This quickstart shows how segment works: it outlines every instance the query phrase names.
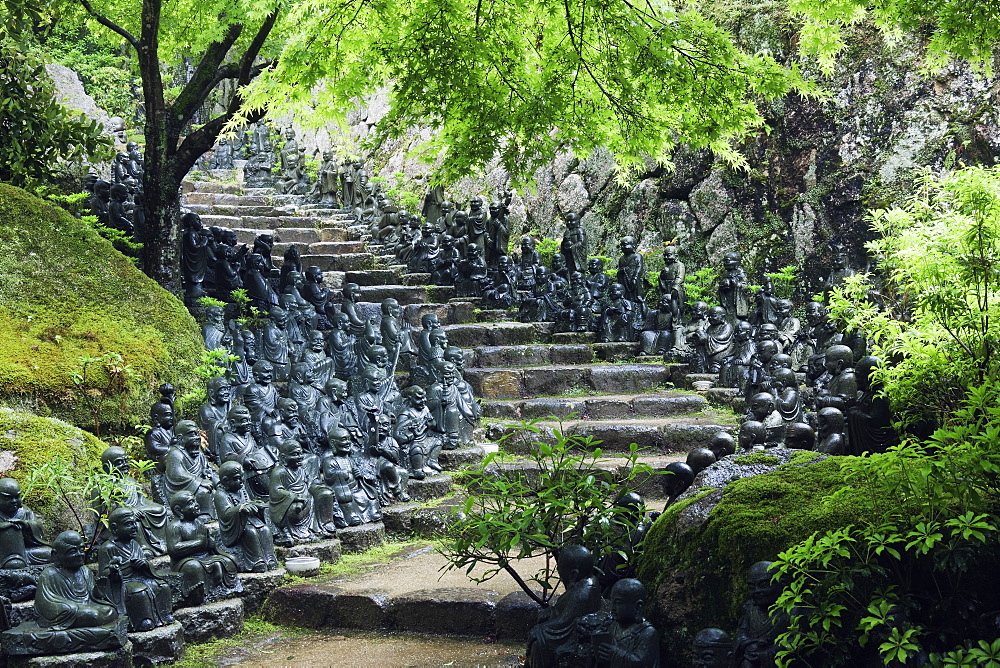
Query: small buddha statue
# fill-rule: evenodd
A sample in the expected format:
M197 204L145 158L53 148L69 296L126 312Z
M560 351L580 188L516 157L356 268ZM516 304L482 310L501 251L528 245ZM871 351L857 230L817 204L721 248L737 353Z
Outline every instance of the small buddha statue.
M146 454L149 459L157 464L158 472L163 472L163 459L169 449L175 443L174 426L174 413L172 405L160 402L153 404L150 410L150 419L152 428L145 434L144 441Z
M783 367L775 371L772 380L772 384L777 410L786 426L801 421L803 414L803 408L797 379L795 373L789 368Z
M45 564L52 562L52 548L44 541L41 522L33 511L22 504L21 490L18 481L8 477L0 479L0 569L23 569L29 566Z
M855 373L858 391L856 404L848 409L847 417L849 426L851 453L856 454L885 452L888 448L899 443L899 438L892 425L892 416L890 407L879 382L873 378L873 372L881 363L878 357L867 356L856 362Z
M749 313L749 303L747 291L748 280L745 271L740 263L740 255L734 251L725 255L723 259L723 270L720 277L718 290L719 302L726 311L729 318L733 320L745 320Z
M612 621L607 633L597 645L594 652L599 665L605 665L611 668L660 668L659 633L642 615L647 594L644 586L639 580L632 578L623 578L612 587L609 597L612 614Z
M610 278L605 272L605 264L603 258L589 258L588 267L587 284L594 302L596 303L605 301L612 282Z
M707 447L715 454L717 460L721 459L736 452L736 440L728 431L720 431L713 435L709 442Z
M375 415L375 438L368 450L368 456L374 458L377 469L380 486L380 503L384 506L396 502L409 502L408 485L409 477L407 456L393 436L393 415L383 412Z
M707 314L708 324L703 330L697 330L693 333L688 342L694 349L695 353L692 357L692 367L696 372L705 373L718 373L724 359L728 357L733 347L734 339L734 326L727 321L725 309L717 306L709 309Z
M685 303L686 291L684 284L686 273L685 266L679 259L679 247L675 245L665 246L663 255L664 265L658 276L658 287L661 297L669 294L675 309L674 318L679 317L681 306Z
M640 305L644 303L646 286L646 277L644 259L637 251L637 246L635 238L631 236L625 236L620 243L620 249L622 254L619 260L616 282L624 287L624 297L630 301Z
M176 430L177 444L169 449L163 459L164 468L163 485L168 499L180 491L187 491L197 500L201 515L207 518L214 518L214 508L212 494L218 481L215 469L202 449L199 429L193 421L184 420L178 423Z
M481 408L467 385L463 387L464 382L460 377L454 363L444 360L437 365L441 380L430 387L427 393L427 403L435 422L435 428L442 438L444 450L453 449L461 445L471 442L473 431L481 414Z
M404 407L397 416L394 431L394 436L404 452L409 453L408 469L411 478L419 480L442 470L437 458L443 445L439 436L433 432L434 419L426 405L426 391L417 384L403 389Z
M700 631L695 636L692 647L693 661L693 668L730 668L730 664L732 652L732 639L725 631L715 628L708 628Z
M131 508L121 507L112 511L107 519L111 537L97 549L98 566L107 599L124 605L128 615L130 631L144 632L173 622L170 584L154 571L142 546L136 539L139 533L139 525Z
M136 540L150 556L160 556L166 553L165 534L168 511L166 507L147 498L138 482L130 475L128 454L120 446L111 446L102 453L101 459L104 470L116 476L122 495L119 503L130 510L136 526ZM91 502L91 507L101 515L108 515L114 508L106 508L96 493Z
M254 364L252 370L254 382L245 387L242 394L243 404L250 410L254 435L256 439L263 440L262 426L265 420L277 420L277 403L280 397L276 388L272 385L273 373L273 366L265 360L260 360Z
M776 638L786 629L788 622L788 614L781 612L770 613L770 608L776 601L782 589L780 584L773 582L772 562L760 561L751 566L747 579L750 591L750 598L742 608L737 631L734 639L732 665L737 668L761 668L774 665L774 659L777 652Z
M305 282L300 291L301 296L312 305L317 315L316 330L326 331L332 328L332 324L326 314L327 310L327 305L330 299L330 291L324 284L323 273L319 266L312 265L305 268Z
M576 622L582 617L598 611L601 606L601 590L594 576L594 559L590 550L580 545L568 545L561 549L557 557L557 570L565 591L550 607L541 609L538 613L538 622L530 631L526 653L526 668L548 668L559 664L559 657L569 652L575 641Z
M815 403L817 408L832 407L844 412L854 406L857 400L858 387L853 367L854 363L854 353L851 348L843 345L829 346L825 352L825 370L830 374L830 378L823 389L817 391Z
M675 337L676 306L673 301L672 293L661 294L656 310L649 310L641 335L641 352L646 355L660 355L664 354L673 348Z
M219 473L220 486L213 494L222 542L235 560L241 572L254 572L258 573L274 570L278 565L274 552L273 537L267 522L267 505L250 497L244 485L244 469L239 461L227 461L220 466Z
M250 412L245 406L235 406L230 411L227 418L229 427L219 446L219 459L220 463L237 462L244 471L246 488L254 498L267 499L269 494L269 481L270 471L278 461L277 454L267 443L258 443L252 434L252 421Z
M218 462L218 448L227 426L227 417L231 407L232 393L232 383L224 376L215 376L209 380L207 389L208 399L200 408L198 424L205 433L208 443L208 453L212 460Z
M762 422L755 420L746 420L740 426L738 433L738 442L741 451L751 451L758 445L765 447L767 443L767 432Z
M842 412L836 408L828 406L817 411L817 423L818 429L816 451L832 455L843 455L850 454L848 439L846 431L846 419Z
M662 492L667 499L666 508L678 497L691 486L695 478L695 473L686 462L672 462L665 467L659 477Z
M274 538L275 544L282 546L291 546L297 543L308 542L315 539L313 498L310 492L311 481L305 466L305 453L301 445L297 441L289 439L281 443L279 450L279 463L271 470L269 483L270 495L270 515L277 532Z
M260 332L260 352L262 359L268 361L271 365L275 380L283 382L288 380L290 369L290 344L286 330L289 320L287 312L283 309L273 306L269 315L269 319Z
M784 439L784 423L776 408L776 404L773 394L762 392L753 396L748 405L747 419L759 422L763 425L766 433L765 447L774 447L781 444Z
M785 433L785 447L789 449L793 449L814 450L816 443L816 435L814 430L809 424L798 422L786 426Z
M603 314L600 321L597 338L598 342L635 342L638 338L638 333L641 329L643 321L641 304L627 298L625 287L619 283L615 283L610 286L607 300L603 307Z
M745 395L752 362L757 350L757 345L752 336L753 332L752 326L747 321L740 321L735 325L733 346L730 355L722 360L719 371L719 387L736 388Z
M175 517L167 525L167 542L172 571L181 573L181 593L186 606L197 606L231 592L240 591L242 587L237 576L238 566L231 557L219 551L205 523L199 519L200 505L193 494L188 491L179 491L170 496L170 506Z
M205 346L207 350L227 349L231 347L231 341L228 337L228 333L225 327L224 320L224 313L222 308L213 304L206 309L206 323L202 330Z
M608 598L613 586L622 579L633 577L636 569L636 560L642 548L642 544L651 523L645 519L645 506L642 497L636 492L631 492L621 496L615 500L615 506L618 510L610 522L614 537L597 563L598 581L604 596Z
M331 500L336 502L340 512L332 508L328 511L337 528L341 528L381 520L382 516L378 496L374 489L364 487L356 476L357 463L350 456L352 445L351 437L346 429L337 426L332 428L328 434L328 440L331 450L325 453L323 457L321 471L325 485L333 492Z

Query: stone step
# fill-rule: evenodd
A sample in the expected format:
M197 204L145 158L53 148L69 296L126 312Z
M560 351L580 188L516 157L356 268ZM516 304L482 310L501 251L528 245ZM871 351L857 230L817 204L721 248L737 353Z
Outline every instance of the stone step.
M571 394L604 393L628 393L646 391L668 382L671 374L661 365L615 364L582 364L578 365L558 365L516 368L465 368L465 379L472 387L476 396L482 399L508 399Z
M608 343L596 343L592 344L595 356L598 360L608 362L618 362L634 360L640 349L640 343L618 342L610 342Z
M552 343L563 343L567 344L574 343L594 343L596 340L596 334L593 332L558 332L552 334Z
M302 254L300 258L303 267L316 265L324 272L333 271L353 271L371 268L373 261L373 256L369 253L347 253L335 255ZM279 267L283 259L279 256L273 256L273 263Z
M563 397L520 400L482 400L483 416L493 418L525 420L552 416L560 419L569 418L573 413L575 418L588 419L628 419L644 417L669 417L701 411L708 407L708 401L700 395L675 391L662 391L654 393L609 395L587 397Z
M230 182L220 181L215 180L211 181L202 181L184 180L182 183L182 189L187 193L198 192L196 193L227 194L240 194L242 191L242 185L234 180ZM211 170L216 173L212 176L222 177L227 176L235 177L236 172L233 170Z
M445 537L455 514L467 498L460 493L446 498L427 502L415 502L394 505L383 509L383 520L387 532L392 536L406 540L421 539L432 539Z
M547 339L551 332L551 323L521 323L508 321L493 323L474 323L445 326L450 344L462 347L520 345L538 342Z
M317 227L322 223L323 226L336 226L334 225L328 225L318 218L298 215L287 215L280 218L272 216L242 216L243 226L248 227L264 227L268 228L287 227Z
M340 628L524 640L537 618L538 607L517 587L512 578L501 575L480 584L471 582L463 569L441 572L446 560L431 545L406 548L387 562L383 557L359 574L315 578L312 582L287 586L276 589L262 610L265 618L284 625L309 628ZM514 564L519 572L535 572L543 565L544 557ZM486 566L478 566L473 575L481 575Z
M355 240L350 241L345 240L343 241L321 241L309 244L307 250L307 254L342 254L359 253L367 251L363 242Z
M479 346L471 350L473 356L466 366L475 367L516 367L549 365L586 364L594 362L594 351L589 345L581 344L564 345L552 344L530 344L526 345L502 346Z
M260 234L273 234L274 230L264 230L248 228L230 228L235 232L238 242L247 244L252 246L253 243Z
M355 283L361 286L377 286L395 284L400 284L400 276L397 271L389 269L380 269L376 270L370 270L347 272L345 277L345 281L351 283Z
M426 289L422 287L398 285L368 285L360 287L363 301L379 303L388 298L396 299L400 305L420 304L427 303L429 299Z
M403 282L408 285L431 285L431 273L420 273L416 272L410 273L408 272L403 275Z
M468 323L474 320L474 306L468 302L453 302L444 304L430 302L409 304L403 307L403 317L415 330L422 327L421 318L428 313L434 313L443 325L460 324Z
M276 196L256 195L224 194L201 192L190 192L184 196L184 200L191 204L226 205L245 206L268 205L272 206L276 204Z
M216 204L211 207L211 213L223 215L258 217L262 216L279 218L279 217L295 215L295 207L276 207L272 205L263 204L251 205L224 205Z
M242 221L240 217L234 216L216 215L212 214L200 215L202 224L206 227L216 226L230 228L234 228L241 227Z
M590 450L597 448L610 452L627 452L633 443L649 454L674 453L685 453L696 447L705 447L717 431L735 431L735 416L708 413L700 415L663 418L630 419L627 423L619 419L609 420L566 420L559 422L540 421L533 424L538 433L524 430L520 423L495 423L487 426L487 437L500 443L502 451L518 454L530 452L536 442L551 444L556 442L555 430L561 430L564 435L594 439L589 442L579 442L579 448Z
M510 321L516 316L516 312L502 309L482 309L477 312L476 317L477 322L481 322L485 323L490 322L497 322Z

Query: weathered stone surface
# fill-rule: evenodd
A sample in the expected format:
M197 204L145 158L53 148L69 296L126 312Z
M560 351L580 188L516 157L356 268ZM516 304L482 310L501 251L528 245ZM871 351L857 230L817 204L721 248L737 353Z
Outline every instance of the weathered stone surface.
M240 577L243 584L243 591L240 595L244 604L244 612L247 616L255 614L272 591L279 587L288 574L282 566L274 570L262 573L241 573Z
M56 99L68 109L81 112L89 118L98 122L109 132L111 127L109 114L98 106L93 98L86 93L78 76L73 70L63 65L50 63L45 65L46 72L54 85Z
M466 381L471 385L476 396L482 399L519 397L523 395L521 374L518 370L487 368L467 368L464 376Z
M391 625L388 613L389 602L388 597L384 592L374 589L338 593L327 605L329 613L325 625L337 627L363 629L385 629Z
M519 417L525 420L536 418L546 418L551 416L557 418L566 418L575 413L581 413L584 407L583 400L556 398L539 398L524 401L520 403Z
M589 370L585 367L565 366L552 366L550 367L526 368L523 372L523 387L527 395L551 395L560 394L577 388L584 389Z
M112 652L94 652L58 655L29 657L22 657L16 656L6 657L6 665L12 668L18 667L33 668L131 668L133 664L132 648L131 643L127 643L122 649Z
M412 327L416 330L421 329L421 319L425 314L432 313L436 315L441 323L446 324L451 323L451 308L449 304L425 303L409 304L403 307L403 319ZM452 343L449 338L449 343L453 345L459 345Z
M352 271L372 268L374 261L374 256L369 253L347 253L338 255L328 255L302 254L301 259L303 267L314 265L319 267L323 271ZM276 265L280 265L280 258L273 258Z
M320 242L320 231L315 228L298 228L282 227L275 231L274 239L276 243L291 244L311 244Z
M348 527L338 530L338 536L344 553L356 553L365 551L370 548L382 545L385 541L385 525L381 522L374 522L352 527Z
M275 552L280 562L289 557L304 556L310 556L319 558L323 563L335 563L339 560L342 553L341 542L337 539L306 543L287 548L276 546Z
M620 418L624 418L632 413L632 402L627 399L609 398L599 398L587 399L584 403L585 416L599 419Z
M411 534L413 513L423 504L416 502L401 504L396 504L382 509L383 517L382 521L385 527L386 533L391 536L399 536L404 535L408 536Z
M639 343L618 342L620 343L609 342L611 343L597 343L593 344L594 354L598 360L606 362L620 362L634 358L639 351Z
M34 608L34 604L33 600L29 600L17 603L12 603L12 609L9 621L12 628L13 627L25 622L33 622L38 618Z
M174 611L174 617L184 629L185 642L190 643L205 642L212 639L232 637L242 631L244 619L243 603L241 599L236 598L216 602L197 607L183 608Z
M549 347L544 345L517 345L515 346L480 346L475 349L475 359L474 366L485 367L516 367L534 365L542 365L551 363L551 352Z
M480 323L474 324L449 325L445 327L451 345L463 347L514 345L533 343L538 337L538 329L531 323Z
M494 631L494 612L499 596L493 592L485 592L471 588L449 587L412 592L392 599L389 605L389 612L396 628L400 630L423 633L454 635L488 636Z
M415 480L411 479L409 483L409 493L411 497L416 500L427 500L443 496L449 493L452 488L452 477L446 474L437 474L439 475L429 476L421 480Z
M329 625L328 620L337 595L342 590L334 585L306 584L297 584L282 587L274 591L262 608L264 618L276 623L309 628L317 628Z
M669 381L669 372L661 365L616 364L614 365L595 365L591 372L591 385L596 391L609 393L630 392L646 390Z
M505 596L497 603L495 611L497 639L527 640L530 630L537 622L538 613L540 609L539 605L524 592L513 592Z
M185 638L183 629L180 623L175 623L144 632L129 633L128 636L133 648L133 664L137 666L149 666L176 662L182 658L185 650Z
M439 462L445 470L457 470L464 467L474 465L482 461L485 455L485 449L480 445L477 444L451 450L442 450L439 457Z

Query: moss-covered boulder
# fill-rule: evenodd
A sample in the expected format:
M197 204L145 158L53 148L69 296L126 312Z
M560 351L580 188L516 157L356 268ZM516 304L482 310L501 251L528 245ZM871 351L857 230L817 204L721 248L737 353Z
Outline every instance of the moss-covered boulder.
M93 363L88 371L93 382L90 394L84 401L71 376L80 370L80 359L118 353L134 375L123 391L100 406L100 423L128 427L145 421L158 384L169 381L183 390L194 386L193 370L203 346L197 324L179 300L152 281L91 228L63 211L11 186L0 185L0 402L15 407L25 407L39 414L60 417L78 425L91 427L95 404L88 400L101 398L93 390L107 387L108 377L100 363Z
M27 484L30 473L44 463L59 459L65 462L73 462L75 470L84 471L97 467L100 463L100 455L108 445L91 434L65 422L54 418L45 418L0 407L0 477L13 477L20 482L25 493L25 504L43 516L49 537L53 537L56 532L66 529L79 529L67 504L56 493L43 487L28 488Z
M888 492L856 481L849 485L845 478L844 463L850 458L821 456L807 451L775 451L762 455L729 456L698 476L693 488L667 510L650 529L639 564L639 577L654 594L647 611L651 620L662 632L665 655L677 658L677 665L687 665L691 641L699 629L712 626L734 631L740 606L747 599L746 572L758 560L772 560L782 551L815 533L874 518L878 506L894 502Z

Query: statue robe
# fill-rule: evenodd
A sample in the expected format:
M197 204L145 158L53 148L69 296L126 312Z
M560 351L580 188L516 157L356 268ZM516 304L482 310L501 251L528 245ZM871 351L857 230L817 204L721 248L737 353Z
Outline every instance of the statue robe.
M251 501L245 489L241 488L235 493L220 488L215 491L214 498L223 545L229 548L236 548L232 554L240 568L240 572L264 572L277 568L272 535L265 519L265 510L263 506L256 506L256 511L240 508Z
M123 587L124 605L129 616L131 630L138 630L138 626L147 619L153 623L153 627L159 627L172 622L172 612L171 591L168 583L153 572L140 544L135 540L131 540L124 544L116 540L108 540L98 548L99 572L106 578L112 560L116 558L120 561L119 570ZM109 598L117 600L116 592L108 591Z
M10 516L0 513L0 568L11 568L11 563L21 561L26 565L36 565L49 563L51 559L51 547L44 541L42 533L42 525L33 511L23 506ZM10 520L19 520L23 525L18 527ZM24 566L18 565L14 567L20 568Z
M314 518L313 498L309 491L310 483L306 467L301 466L295 470L279 465L273 468L270 475L270 510L272 520L278 529L289 536L294 541L303 542L313 539L312 525ZM302 503L304 507L301 511L293 508L293 504Z
M73 572L50 564L41 573L38 580L36 597L34 604L38 627L55 630L79 629L81 643L100 645L103 637L113 633L107 629L81 627L80 613L84 611L95 612L101 627L116 620L118 616L116 608L94 592L95 578L90 569L85 566Z
M214 517L214 507L209 487L218 481L214 468L200 449L194 456L182 447L172 447L164 458L164 464L165 472L163 481L167 494L167 500L173 494L180 491L188 491L195 495L202 514Z
M559 650L575 643L576 624L581 616L599 611L601 604L601 589L593 577L586 577L571 585L555 602L548 610L547 618L535 625L530 631L527 648L527 668L547 668L558 665Z

